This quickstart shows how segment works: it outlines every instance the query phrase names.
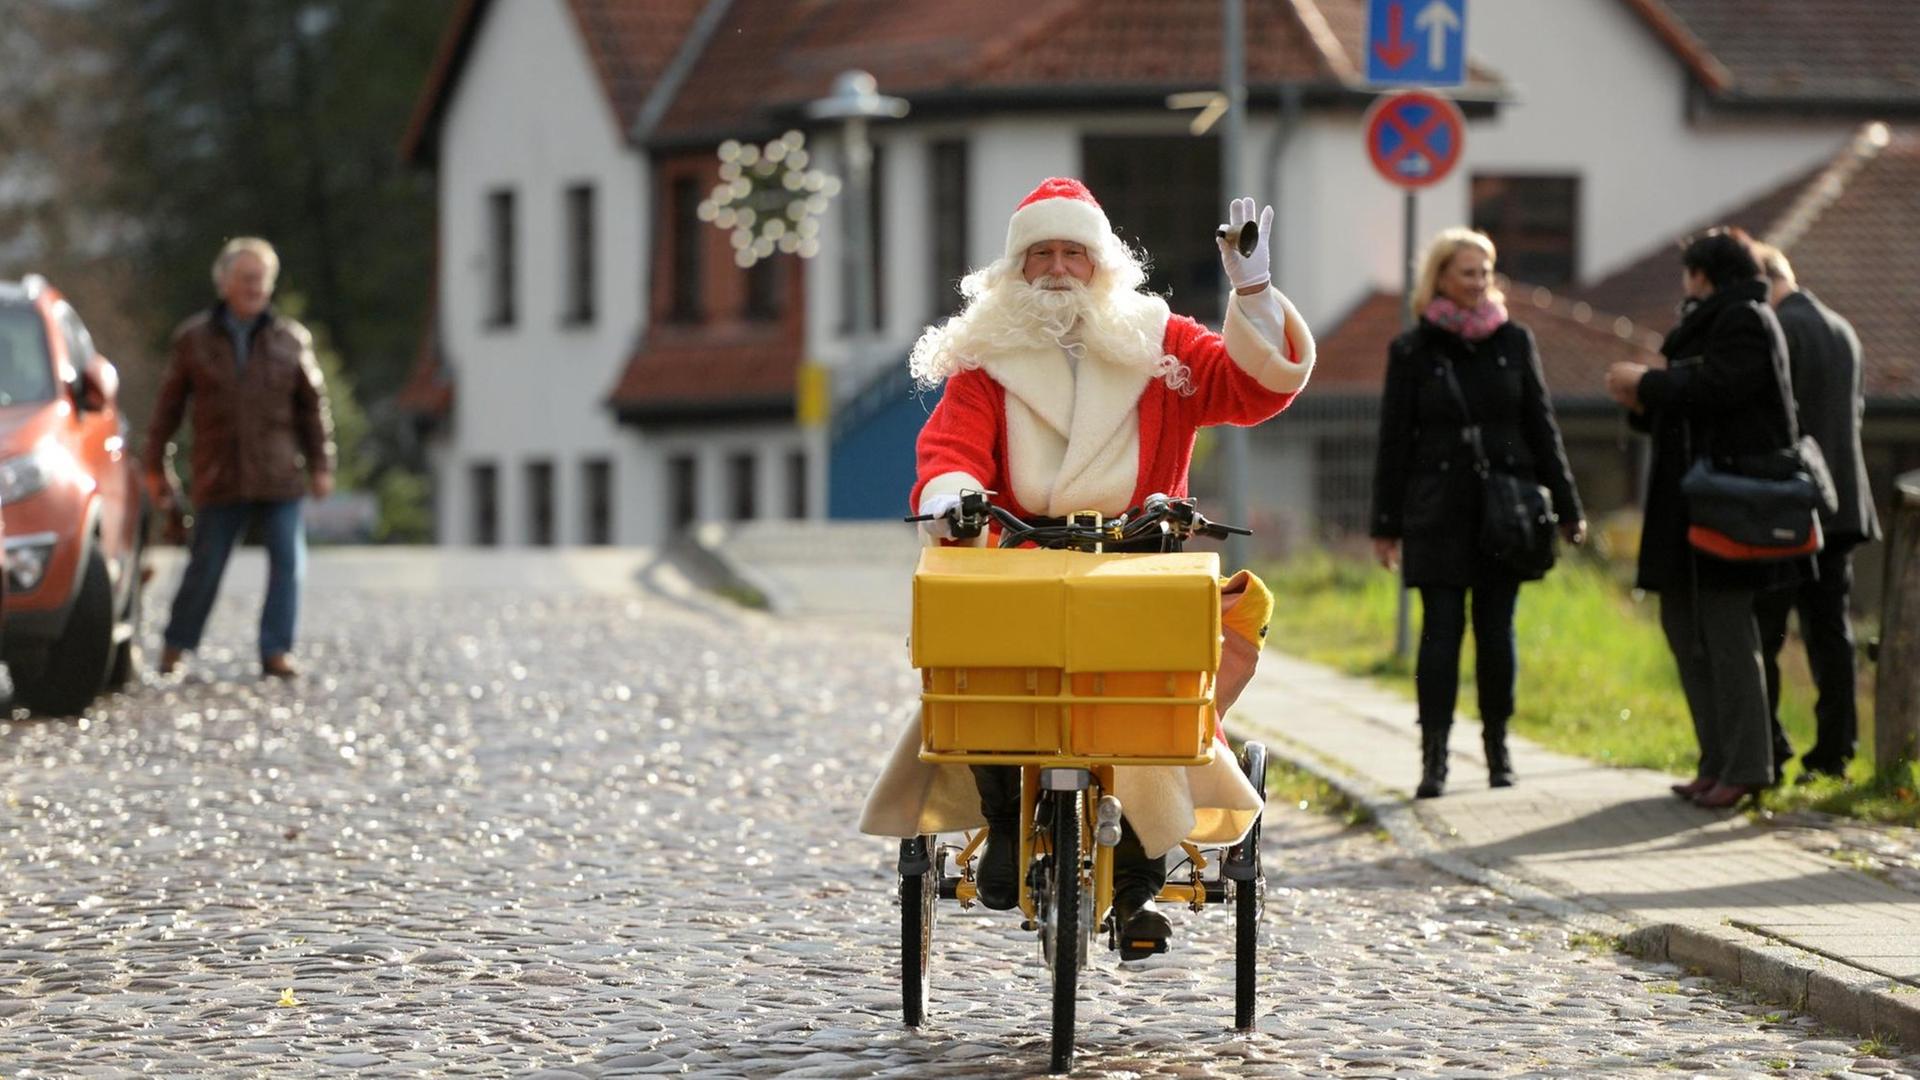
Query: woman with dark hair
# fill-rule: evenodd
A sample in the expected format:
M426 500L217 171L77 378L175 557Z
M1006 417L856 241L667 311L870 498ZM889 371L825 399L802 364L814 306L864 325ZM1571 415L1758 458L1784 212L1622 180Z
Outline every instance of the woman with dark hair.
M1422 611L1416 682L1422 749L1421 798L1438 797L1447 775L1447 745L1456 702L1462 641L1469 622L1474 633L1476 686L1490 787L1510 787L1514 779L1506 742L1517 668L1513 621L1521 576L1483 553L1478 536L1483 488L1475 473L1477 459L1465 436L1476 427L1490 465L1548 488L1563 533L1574 544L1584 541L1586 525L1530 331L1508 319L1501 292L1493 282L1494 246L1485 233L1450 227L1429 244L1410 304L1420 324L1391 343L1380 420L1371 531L1379 563L1391 569L1404 558L1404 582L1420 591Z
M1687 241L1682 253L1684 299L1679 323L1663 340L1664 369L1621 361L1610 366L1605 379L1609 394L1629 411L1632 425L1653 438L1636 582L1640 589L1660 594L1660 621L1676 661L1701 750L1695 780L1673 786L1676 794L1706 808L1729 808L1770 785L1775 774L1767 697L1754 604L1759 592L1796 583L1800 572L1795 562L1734 562L1705 554L1688 543L1689 518L1680 480L1697 456L1721 458L1771 452L1791 445L1790 380L1786 346L1748 237L1738 230L1715 229Z

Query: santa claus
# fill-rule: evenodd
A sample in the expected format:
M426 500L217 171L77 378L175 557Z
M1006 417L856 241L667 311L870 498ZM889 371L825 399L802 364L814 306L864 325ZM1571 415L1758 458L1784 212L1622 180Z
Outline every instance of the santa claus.
M1269 283L1270 206L1258 215L1258 242L1244 256L1235 242L1254 219L1253 199L1233 200L1218 245L1231 289L1221 334L1170 311L1164 299L1143 291L1146 272L1083 183L1052 177L1021 202L1010 219L1005 255L962 281L965 310L919 338L908 362L919 385L946 389L917 440L917 482L910 497L932 539L948 538L947 519L963 490L986 490L1021 518L1059 518L1085 508L1116 516L1156 492L1185 496L1195 435L1204 425L1257 425L1284 409L1305 385L1313 363L1314 341L1293 305ZM1211 844L1235 842L1252 825L1260 802L1222 743L1208 767L1119 769L1113 792L1127 809L1121 844L1116 850L1114 913L1125 938L1165 941L1170 927L1151 902L1165 883L1165 854L1185 839ZM903 734L865 806L862 832L901 837L988 826L988 840L976 877L982 905L1005 910L1017 903L1019 770L1008 766L938 767L918 760L918 724ZM1259 582L1242 573L1222 588L1229 610L1218 696L1222 712L1249 677L1271 602Z

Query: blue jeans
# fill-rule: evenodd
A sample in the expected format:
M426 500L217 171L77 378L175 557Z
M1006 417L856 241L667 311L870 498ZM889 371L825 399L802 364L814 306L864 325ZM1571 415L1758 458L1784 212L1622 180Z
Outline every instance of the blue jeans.
M164 638L166 645L186 652L197 648L216 597L230 552L256 514L260 516L269 563L267 590L260 622L259 652L262 659L291 652L306 561L306 548L301 499L278 501L233 503L197 509L188 562L175 598Z
M1462 639L1469 622L1469 589L1422 585L1422 622L1416 671L1416 692L1420 724L1446 729L1451 725L1457 696ZM1504 578L1480 582L1471 589L1470 619L1475 641L1476 687L1482 722L1504 724L1512 714L1517 663L1513 621L1519 587L1518 579Z

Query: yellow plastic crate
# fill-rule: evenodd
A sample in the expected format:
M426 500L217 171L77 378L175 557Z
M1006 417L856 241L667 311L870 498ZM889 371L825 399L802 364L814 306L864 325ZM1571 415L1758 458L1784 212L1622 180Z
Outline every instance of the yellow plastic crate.
M1029 549L930 548L923 551L915 577L912 663L923 671L923 754L933 756L989 755L1046 758L1193 760L1207 755L1213 726L1212 691L1220 653L1218 558L1210 553L1100 555Z

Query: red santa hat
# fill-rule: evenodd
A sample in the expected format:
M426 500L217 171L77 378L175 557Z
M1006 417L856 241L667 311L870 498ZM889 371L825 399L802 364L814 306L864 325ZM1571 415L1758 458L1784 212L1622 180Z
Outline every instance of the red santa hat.
M1047 240L1065 240L1083 244L1097 257L1113 234L1108 218L1087 187L1075 178L1053 177L1045 180L1018 205L1009 222L1006 255L1010 258L1020 257L1034 243Z

